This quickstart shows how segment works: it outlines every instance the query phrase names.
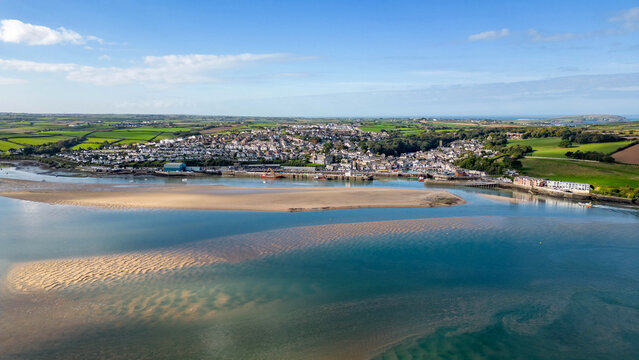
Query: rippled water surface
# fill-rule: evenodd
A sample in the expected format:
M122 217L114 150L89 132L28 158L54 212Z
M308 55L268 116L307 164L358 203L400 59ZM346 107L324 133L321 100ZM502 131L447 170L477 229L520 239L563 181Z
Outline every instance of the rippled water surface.
M604 206L587 209L562 201L487 191L450 189L467 200L465 205L445 208L403 209L362 209L298 213L138 210L121 211L50 205L0 198L0 359L414 359L512 359L639 359L639 215L633 210ZM161 182L165 179L65 178L1 168L0 176L41 180L136 183ZM206 178L192 182L250 186L348 186L338 182L263 182L253 179ZM364 186L421 188L420 182L375 181Z

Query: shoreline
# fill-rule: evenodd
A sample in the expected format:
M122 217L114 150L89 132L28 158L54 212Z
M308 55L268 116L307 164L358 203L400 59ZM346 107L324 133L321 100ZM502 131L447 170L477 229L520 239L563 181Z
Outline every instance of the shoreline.
M619 206L623 206L635 209L639 207L639 199L632 199L615 197L593 193L582 194L580 193L569 193L536 187L526 187L518 185L506 183L497 183L491 188L498 189L508 190L513 192L529 194L545 196L572 202L590 201L594 201L601 204ZM446 187L471 188L474 182L461 181L449 180L451 181L429 180L424 182L425 185L430 185Z
M566 193L538 188L526 188L512 184L500 183L495 188L503 189L515 192L539 195L541 195L573 202L586 201L594 201L601 204L639 208L639 199L630 199L597 194L593 193L586 194ZM164 178L167 176L162 176L152 173L105 173L82 170L53 168L44 163L41 163L35 160L8 160L1 163L8 163L19 168L20 165L33 166L39 167L50 172L56 171L69 173L81 177L110 178L139 177L157 177ZM437 186L448 187L466 187L466 181L460 180L429 180L424 181L425 185L429 184ZM221 177L254 178L259 177L259 174L237 173L233 175L205 174L195 174L196 177ZM383 174L382 178L410 179L410 177L404 176L400 174ZM343 181L350 182L354 180L346 179L335 179L332 181ZM316 209L319 210L330 210L328 209ZM309 179L301 179L303 180L310 181ZM181 176L188 177L186 174Z
M311 187L307 188L291 187L264 188L236 187L220 185L133 185L128 186L104 184L38 182L25 180L0 179L0 196L16 199L52 204L83 206L117 209L164 209L293 212L367 208L434 207L459 205L465 202L461 197L442 190L373 188L365 188Z

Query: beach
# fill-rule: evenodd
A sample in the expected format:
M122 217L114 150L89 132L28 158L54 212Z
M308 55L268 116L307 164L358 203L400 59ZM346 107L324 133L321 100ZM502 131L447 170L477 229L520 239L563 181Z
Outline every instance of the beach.
M463 199L446 191L438 190L389 189L385 188L299 187L256 188L210 185L117 185L54 183L1 179L0 184L0 196L23 200L52 204L86 206L106 208L174 209L195 210L224 210L286 212L368 208L430 207L458 205L464 203Z

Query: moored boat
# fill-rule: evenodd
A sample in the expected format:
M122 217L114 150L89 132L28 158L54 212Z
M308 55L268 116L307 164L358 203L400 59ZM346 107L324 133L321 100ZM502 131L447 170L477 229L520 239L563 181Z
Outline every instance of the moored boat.
M264 179L275 179L284 178L284 176L280 174L276 174L271 168L269 168L267 173L261 175L261 178Z

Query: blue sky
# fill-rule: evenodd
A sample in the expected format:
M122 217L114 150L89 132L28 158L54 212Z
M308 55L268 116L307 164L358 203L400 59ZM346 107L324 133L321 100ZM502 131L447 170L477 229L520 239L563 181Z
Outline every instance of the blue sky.
M630 1L368 1L126 1L0 1L0 112L175 113L222 115L305 116L535 116L600 113L639 115L639 1Z

